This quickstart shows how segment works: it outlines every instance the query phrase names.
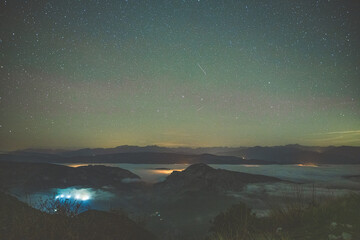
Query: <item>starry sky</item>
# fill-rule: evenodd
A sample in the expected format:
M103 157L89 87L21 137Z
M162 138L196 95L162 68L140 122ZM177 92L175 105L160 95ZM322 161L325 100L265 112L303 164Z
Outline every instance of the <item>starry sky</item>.
M52 0L30 1L22 0L4 1L0 5L0 150L4 151L27 148L57 148L112 147L125 144L131 145L192 146L241 146L298 144L323 146L332 145L345 145L360 146L360 5L355 1L333 0L303 1L281 0L268 1L262 0L166 0L149 1L135 0Z

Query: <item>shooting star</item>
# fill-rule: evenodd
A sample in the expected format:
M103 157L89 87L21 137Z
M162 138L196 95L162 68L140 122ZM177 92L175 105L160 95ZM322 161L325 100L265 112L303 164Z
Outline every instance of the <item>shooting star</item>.
M205 76L206 76L206 72L201 66L198 62L197 64L200 69L201 69Z

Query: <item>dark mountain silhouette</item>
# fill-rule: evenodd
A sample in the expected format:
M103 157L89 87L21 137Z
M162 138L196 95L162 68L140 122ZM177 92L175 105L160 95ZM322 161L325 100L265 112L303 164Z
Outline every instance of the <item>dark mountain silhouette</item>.
M184 163L229 164L267 164L271 163L286 164L308 163L323 164L360 164L360 147L352 147L348 146L334 147L335 146L323 147L303 146L296 144L291 145L268 147L240 147L236 148L224 147L194 148L170 148L155 146L147 146L143 147L135 146L121 146L113 148L97 148L93 149L89 148L72 151L50 150L38 150L30 149L3 154L0 154L0 160L15 161L42 162L48 162L69 163L73 162L126 163ZM243 160L248 159L248 161Z
M237 191L241 190L247 183L272 182L282 181L276 177L272 177L261 175L244 173L220 169L215 169L203 163L199 163L190 166L182 171L174 171L167 177L165 181L156 184L156 188L163 191L168 192L180 193L185 192L197 192L201 191L212 192Z
M124 145L113 148L93 148L95 149L87 148L81 149L74 151L70 151L62 152L61 155L66 156L90 156L107 154L124 153L148 152L167 153L190 154L190 155L209 154L216 154L223 151L228 151L232 148L224 147L217 147L199 148L181 147L175 148L161 147L156 145L144 146L145 147L135 146Z
M346 146L338 147L311 147L298 145L294 144L296 145L292 145L269 147L262 147L258 146L244 149L237 150L225 153L223 153L224 155L243 156L250 159L259 159L267 161L276 162L284 164L305 163L330 164L360 164L360 147L350 147Z
M38 163L0 162L0 177L1 187L7 189L16 187L31 190L33 189L38 190L52 188L64 188L72 186L81 186L97 188L104 186L112 186L121 189L126 189L131 186L123 181L126 179L136 179L140 180L140 177L127 170L115 167L110 167L98 165L94 166L85 166L74 168L61 165L42 163Z
M195 163L218 164L271 164L271 162L260 160L245 160L241 158L232 156L218 156L209 154L193 155L172 153L152 152L131 152L129 153L122 153L87 156L82 156L64 157L64 156L34 153L26 154L23 153L19 154L6 154L0 155L0 161L34 162L53 163L123 163L146 164L172 164L176 163L191 164Z
M220 153L225 152L224 153L236 150L247 149L243 147L234 148L226 147L203 147L199 148L181 147L171 148L165 147L161 147L156 145L144 146L143 147L137 146L122 145L117 147L111 148L86 148L75 150L68 151L64 150L42 149L27 149L11 152L11 154L25 154L25 155L33 153L52 154L69 157L78 156L91 156L108 154L125 153L149 152L166 153L173 153L194 155L207 154L212 154L216 155Z

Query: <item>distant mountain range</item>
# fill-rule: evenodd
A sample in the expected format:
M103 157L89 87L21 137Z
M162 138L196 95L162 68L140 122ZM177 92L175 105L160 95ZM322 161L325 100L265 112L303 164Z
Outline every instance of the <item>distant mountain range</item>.
M360 164L360 147L341 146L337 147L332 146L326 147L321 147L305 146L294 144L290 145L269 147L218 147L196 148L178 147L180 148L171 148L156 146L144 146L146 147L124 145L113 148L88 148L70 151L66 150L28 149L0 154L0 161L52 162L63 163L77 163L81 162L88 163L155 163L186 163L191 164L195 163L218 164L299 164L309 163L320 164Z
M28 152L26 153L22 152L20 153L0 154L0 161L32 162L45 163L123 163L146 164L192 164L196 163L217 164L272 164L273 162L255 159L251 160L246 160L238 157L230 156L220 156L209 154L202 154L196 155L172 153L154 152L132 152L108 154L85 156L65 156L54 154L38 153Z

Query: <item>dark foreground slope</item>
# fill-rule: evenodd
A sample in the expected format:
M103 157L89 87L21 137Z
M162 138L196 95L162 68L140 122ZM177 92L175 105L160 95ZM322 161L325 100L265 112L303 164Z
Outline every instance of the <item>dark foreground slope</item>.
M0 162L0 187L7 189L17 187L23 188L27 190L39 190L51 188L64 188L72 186L83 186L97 188L104 186L112 186L119 189L129 187L129 184L123 182L125 181L123 180L130 179L140 180L140 177L127 170L115 167L111 167L99 165L93 166L85 166L74 168L61 165L42 163L30 163L8 162Z
M220 212L238 202L238 198L232 196L229 192L241 192L247 183L274 182L281 181L280 179L261 175L249 174L218 169L213 168L205 164L195 164L180 172L174 172L166 178L163 182L155 184L153 198L151 202L155 205L154 209L161 215L162 221L154 222L150 222L149 227L153 232L160 232L162 239L203 239L210 225L210 221Z
M216 216L213 220L210 228L211 234L207 240L239 239L244 240L271 239L294 240L312 239L321 240L351 240L360 239L360 194L350 194L342 196L327 198L315 201L301 197L294 200L285 206L272 208L268 216L259 218L254 215L249 207L242 203L234 205L230 208Z
M102 239L113 240L117 239L132 240L155 239L154 235L147 231L124 215L92 210L87 211L73 217L60 214L49 214L30 207L26 204L17 200L18 199L0 192L0 239L16 240L19 239L36 240L40 239L55 240L61 239L72 240L76 240L85 239L89 240Z

